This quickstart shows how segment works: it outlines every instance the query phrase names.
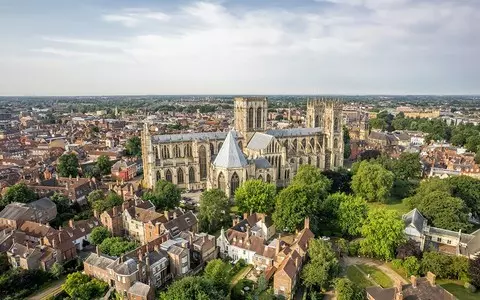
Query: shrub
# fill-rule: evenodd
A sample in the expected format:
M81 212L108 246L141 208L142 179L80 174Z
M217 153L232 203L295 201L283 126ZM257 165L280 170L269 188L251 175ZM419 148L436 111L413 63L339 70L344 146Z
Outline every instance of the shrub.
M355 241L353 241L349 243L348 248L348 252L349 256L358 256L360 247L360 243Z

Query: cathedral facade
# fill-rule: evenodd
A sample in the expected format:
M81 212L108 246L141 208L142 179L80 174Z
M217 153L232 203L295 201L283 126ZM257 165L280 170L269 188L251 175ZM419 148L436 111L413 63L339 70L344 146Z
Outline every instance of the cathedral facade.
M255 178L281 186L287 186L301 164L309 164L324 170L334 169L343 166L343 155L344 147L342 125L342 104L336 101L316 100L308 101L307 110L306 128L278 129L267 129L267 115L268 103L266 97L239 97L234 99L234 130L227 132L207 132L165 135L151 135L146 123L142 135L142 153L144 169L144 185L148 188L153 188L158 180L163 179L171 182L182 188L192 190L218 188L224 191L229 196L233 196L234 192L244 181Z

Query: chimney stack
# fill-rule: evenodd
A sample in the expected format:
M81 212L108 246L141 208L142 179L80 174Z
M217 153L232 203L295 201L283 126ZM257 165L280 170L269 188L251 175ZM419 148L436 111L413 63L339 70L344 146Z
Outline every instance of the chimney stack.
M93 211L94 217L99 218L99 212L98 211L94 209Z
M96 252L97 256L101 256L99 255L101 254L99 246L97 244L96 248Z
M310 222L309 217L306 217L304 221L304 229L310 229Z
M403 300L403 293L401 292L397 292L395 296L395 300Z
M117 206L115 206L112 208L112 212L115 217L118 213L118 209Z
M431 285L432 286L434 287L436 284L436 275L429 271L427 274L427 279Z
M169 214L168 210L165 210L164 213L164 215L168 222L170 220L169 215Z
M243 219L247 219L249 215L248 213L244 213L243 215Z
M280 243L281 245L281 233L279 233L278 236L276 247L276 254L277 256L280 251L281 247Z
M403 287L402 282L398 280L395 283L395 287L397 294L400 293L402 293Z
M246 239L248 240L250 237L250 227L247 223L246 228Z
M410 279L411 281L412 287L415 288L417 287L417 279L415 275L412 275Z
M74 228L74 223L73 219L70 219L69 222L69 226L70 228Z

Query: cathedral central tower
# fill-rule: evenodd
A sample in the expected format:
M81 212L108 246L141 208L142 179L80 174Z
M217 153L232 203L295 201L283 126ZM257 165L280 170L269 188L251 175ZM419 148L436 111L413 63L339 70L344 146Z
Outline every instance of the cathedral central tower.
M247 143L250 140L254 133L259 131L263 133L266 129L267 117L267 111L268 107L267 102L267 97L235 97L234 100L234 117L235 129L242 134Z

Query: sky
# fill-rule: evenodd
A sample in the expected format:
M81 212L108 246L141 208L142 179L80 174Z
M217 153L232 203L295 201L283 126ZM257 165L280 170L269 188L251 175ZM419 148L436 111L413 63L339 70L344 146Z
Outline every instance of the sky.
M212 1L158 0L0 0L0 95L35 96L47 95L202 94L480 94L480 0L222 0Z

